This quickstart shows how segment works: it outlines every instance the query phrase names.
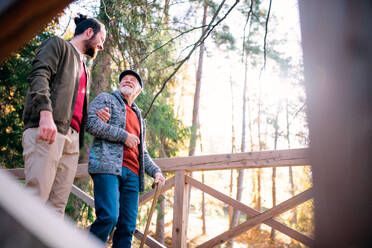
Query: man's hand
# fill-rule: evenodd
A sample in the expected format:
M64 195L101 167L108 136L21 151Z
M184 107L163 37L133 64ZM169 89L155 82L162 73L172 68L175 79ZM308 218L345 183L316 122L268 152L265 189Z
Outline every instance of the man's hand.
M53 119L52 112L45 110L44 111L40 111L39 131L38 139L46 141L50 144L53 144L55 140L57 132L57 128L55 124Z
M139 143L140 145L140 141L138 137L130 133L129 132L127 139L126 137L125 143L124 143L126 147L131 148L132 148L138 145Z
M101 109L96 112L96 114L100 119L106 123L108 122L110 118L110 114L109 109L108 107L105 107L105 109Z
M165 182L165 179L161 172L158 172L155 174L154 181L155 184L158 183L160 187L164 186Z

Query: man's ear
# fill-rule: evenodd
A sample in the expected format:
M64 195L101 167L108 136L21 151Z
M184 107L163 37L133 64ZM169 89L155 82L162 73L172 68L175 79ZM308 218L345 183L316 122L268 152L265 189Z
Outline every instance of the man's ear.
M93 37L94 33L93 29L91 28L87 28L85 31L85 33L88 39L91 39Z
M141 86L140 88L139 86L138 88L135 95L137 97L140 93L142 90Z

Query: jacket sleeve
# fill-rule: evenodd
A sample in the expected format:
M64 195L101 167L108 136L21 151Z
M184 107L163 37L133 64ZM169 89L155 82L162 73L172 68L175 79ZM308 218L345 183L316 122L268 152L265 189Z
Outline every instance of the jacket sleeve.
M146 174L154 178L156 173L159 172L161 172L161 169L157 166L148 153L145 147L144 149L144 166Z
M50 84L51 80L57 72L60 60L63 53L63 48L60 43L57 37L53 37L44 42L40 47L32 63L32 69L30 74L28 78L30 85L30 93L32 100L32 105L36 106L36 111L39 112L43 110L47 110L52 111L52 107L50 97Z
M114 125L110 124L110 120L107 124L99 118L96 113L99 110L108 107L111 114L112 112L111 95L107 93L102 93L96 97L90 104L88 110L88 114L86 130L91 134L96 137L113 142L117 142L124 143L129 133L124 129Z
M161 172L161 169L155 163L150 156L147 151L146 147L145 138L146 130L146 126L145 121L144 121L141 116L142 121L143 131L144 138L143 136L143 146L144 158L143 156L144 161L143 161L145 172L150 176L154 178L154 177L157 172Z

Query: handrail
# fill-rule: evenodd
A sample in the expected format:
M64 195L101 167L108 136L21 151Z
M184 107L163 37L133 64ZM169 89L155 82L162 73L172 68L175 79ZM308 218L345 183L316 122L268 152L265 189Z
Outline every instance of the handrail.
M294 166L309 165L310 163L308 156L308 148L302 148L298 149L280 150L251 152L228 154L219 154L187 157L165 158L154 159L155 163L161 168L163 172L188 171L214 170L235 169L267 168L272 167ZM87 163L78 164L76 175L77 178L89 176ZM16 169L6 169L8 171L20 180L24 179L24 173L23 168L18 168Z
M190 185L220 200L252 217L250 220L219 235L200 245L200 247L212 247L223 240L225 241L247 230L257 224L264 223L300 242L311 247L315 244L313 239L273 219L277 215L294 207L299 204L312 198L312 190L310 189L290 199L263 213L259 212L188 176L187 172L191 171L214 170L260 168L309 165L310 163L308 157L309 150L306 147L301 149L250 152L244 153L210 155L187 157L154 159L163 172L175 172L175 176L167 180L162 192L166 191L174 187L174 201L172 241L172 247L186 247L186 234L188 214L188 191ZM93 198L80 189L73 185L72 193L93 207L94 203ZM88 164L78 164L76 177L84 177L88 176ZM24 173L23 168L6 170L19 179L24 179ZM151 190L140 196L140 205L151 199L154 194L153 190ZM161 247L156 241L151 238L146 243L153 247ZM137 238L141 238L142 233L136 230L135 235Z

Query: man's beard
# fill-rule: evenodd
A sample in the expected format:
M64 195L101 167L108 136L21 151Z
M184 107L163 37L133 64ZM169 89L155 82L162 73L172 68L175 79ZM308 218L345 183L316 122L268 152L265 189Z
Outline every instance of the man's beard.
M86 41L85 46L85 51L84 55L85 54L92 58L93 59L95 58L97 54L97 50L93 45L93 41L94 35L93 37Z
M119 91L120 91L122 95L127 96L131 96L133 92L133 89L127 86L119 86Z

